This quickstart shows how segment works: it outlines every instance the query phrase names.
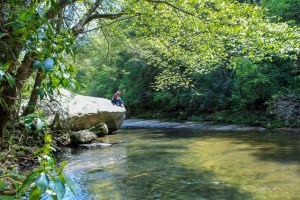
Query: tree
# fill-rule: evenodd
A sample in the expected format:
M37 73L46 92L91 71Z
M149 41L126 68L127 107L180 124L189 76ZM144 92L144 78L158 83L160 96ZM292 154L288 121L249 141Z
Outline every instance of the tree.
M1 117L0 126L0 132L1 142L3 144L4 130L8 121L12 119L12 115L15 104L25 83L33 74L34 68L38 68L36 75L36 81L32 90L29 104L24 114L32 113L38 97L38 94L42 98L47 94L51 97L54 89L61 85L66 86L70 84L74 84L70 76L74 71L73 65L65 66L64 56L67 54L75 55L74 42L77 37L84 32L84 27L96 19L113 19L122 15L122 13L106 13L110 9L109 2L101 0L86 2L68 1L64 0L56 1L33 1L15 0L13 1L0 1L0 7L1 11L0 22L1 27L0 34L1 44L4 48L0 49L0 86L1 96L0 113Z

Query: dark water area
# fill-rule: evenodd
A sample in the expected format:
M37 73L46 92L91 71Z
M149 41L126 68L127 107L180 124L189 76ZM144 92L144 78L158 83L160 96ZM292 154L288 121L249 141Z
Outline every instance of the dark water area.
M280 200L295 199L300 199L300 135L295 134L268 132L208 132L196 130L161 129L128 129L118 131L114 134L102 138L104 142L122 142L111 147L91 150L71 149L63 155L62 159L66 160L68 164L65 169L66 174L74 181L77 189L77 195L73 196L69 191L66 199L78 200L95 199L105 200L110 199L114 200L143 199L176 199L180 200L193 199L218 199L230 200L234 199L243 200L250 199L265 200L276 199Z

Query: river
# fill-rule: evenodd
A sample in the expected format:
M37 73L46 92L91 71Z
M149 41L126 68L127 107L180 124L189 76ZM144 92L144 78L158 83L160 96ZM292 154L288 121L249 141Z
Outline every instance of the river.
M102 138L106 142L121 142L110 147L90 150L82 149L70 149L62 155L62 159L66 160L68 164L65 169L65 173L74 181L78 193L74 197L69 191L66 199L75 200L87 200L91 199L110 200L172 199L185 200L193 199L252 200L271 200L275 199L282 200L295 200L300 198L300 135L294 134L262 131L242 132L193 130L189 129L124 129Z

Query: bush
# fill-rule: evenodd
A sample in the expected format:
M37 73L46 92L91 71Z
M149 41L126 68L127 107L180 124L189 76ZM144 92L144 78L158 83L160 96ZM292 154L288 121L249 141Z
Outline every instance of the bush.
M287 91L289 92L286 93L284 92L274 95L270 101L268 101L268 109L269 113L275 115L276 118L284 122L285 125L288 126L295 127L300 125L300 95L294 92Z

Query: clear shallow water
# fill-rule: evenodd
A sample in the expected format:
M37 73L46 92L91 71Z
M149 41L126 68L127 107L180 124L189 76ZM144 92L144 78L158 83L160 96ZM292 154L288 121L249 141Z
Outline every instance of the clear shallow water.
M97 199L105 200L152 199L176 199L180 200L193 199L220 199L229 200L236 199L240 200L251 199L265 200L276 199L280 200L293 199L300 199L300 135L260 132L256 133L234 132L235 133L207 132L192 130L164 130L136 129L132 130L121 130L112 135L103 138L104 142L124 141L109 148L90 150L78 150L70 149L70 153L65 153L62 158L68 161L65 171L75 183L77 188L77 197L68 194L68 199L76 200Z

